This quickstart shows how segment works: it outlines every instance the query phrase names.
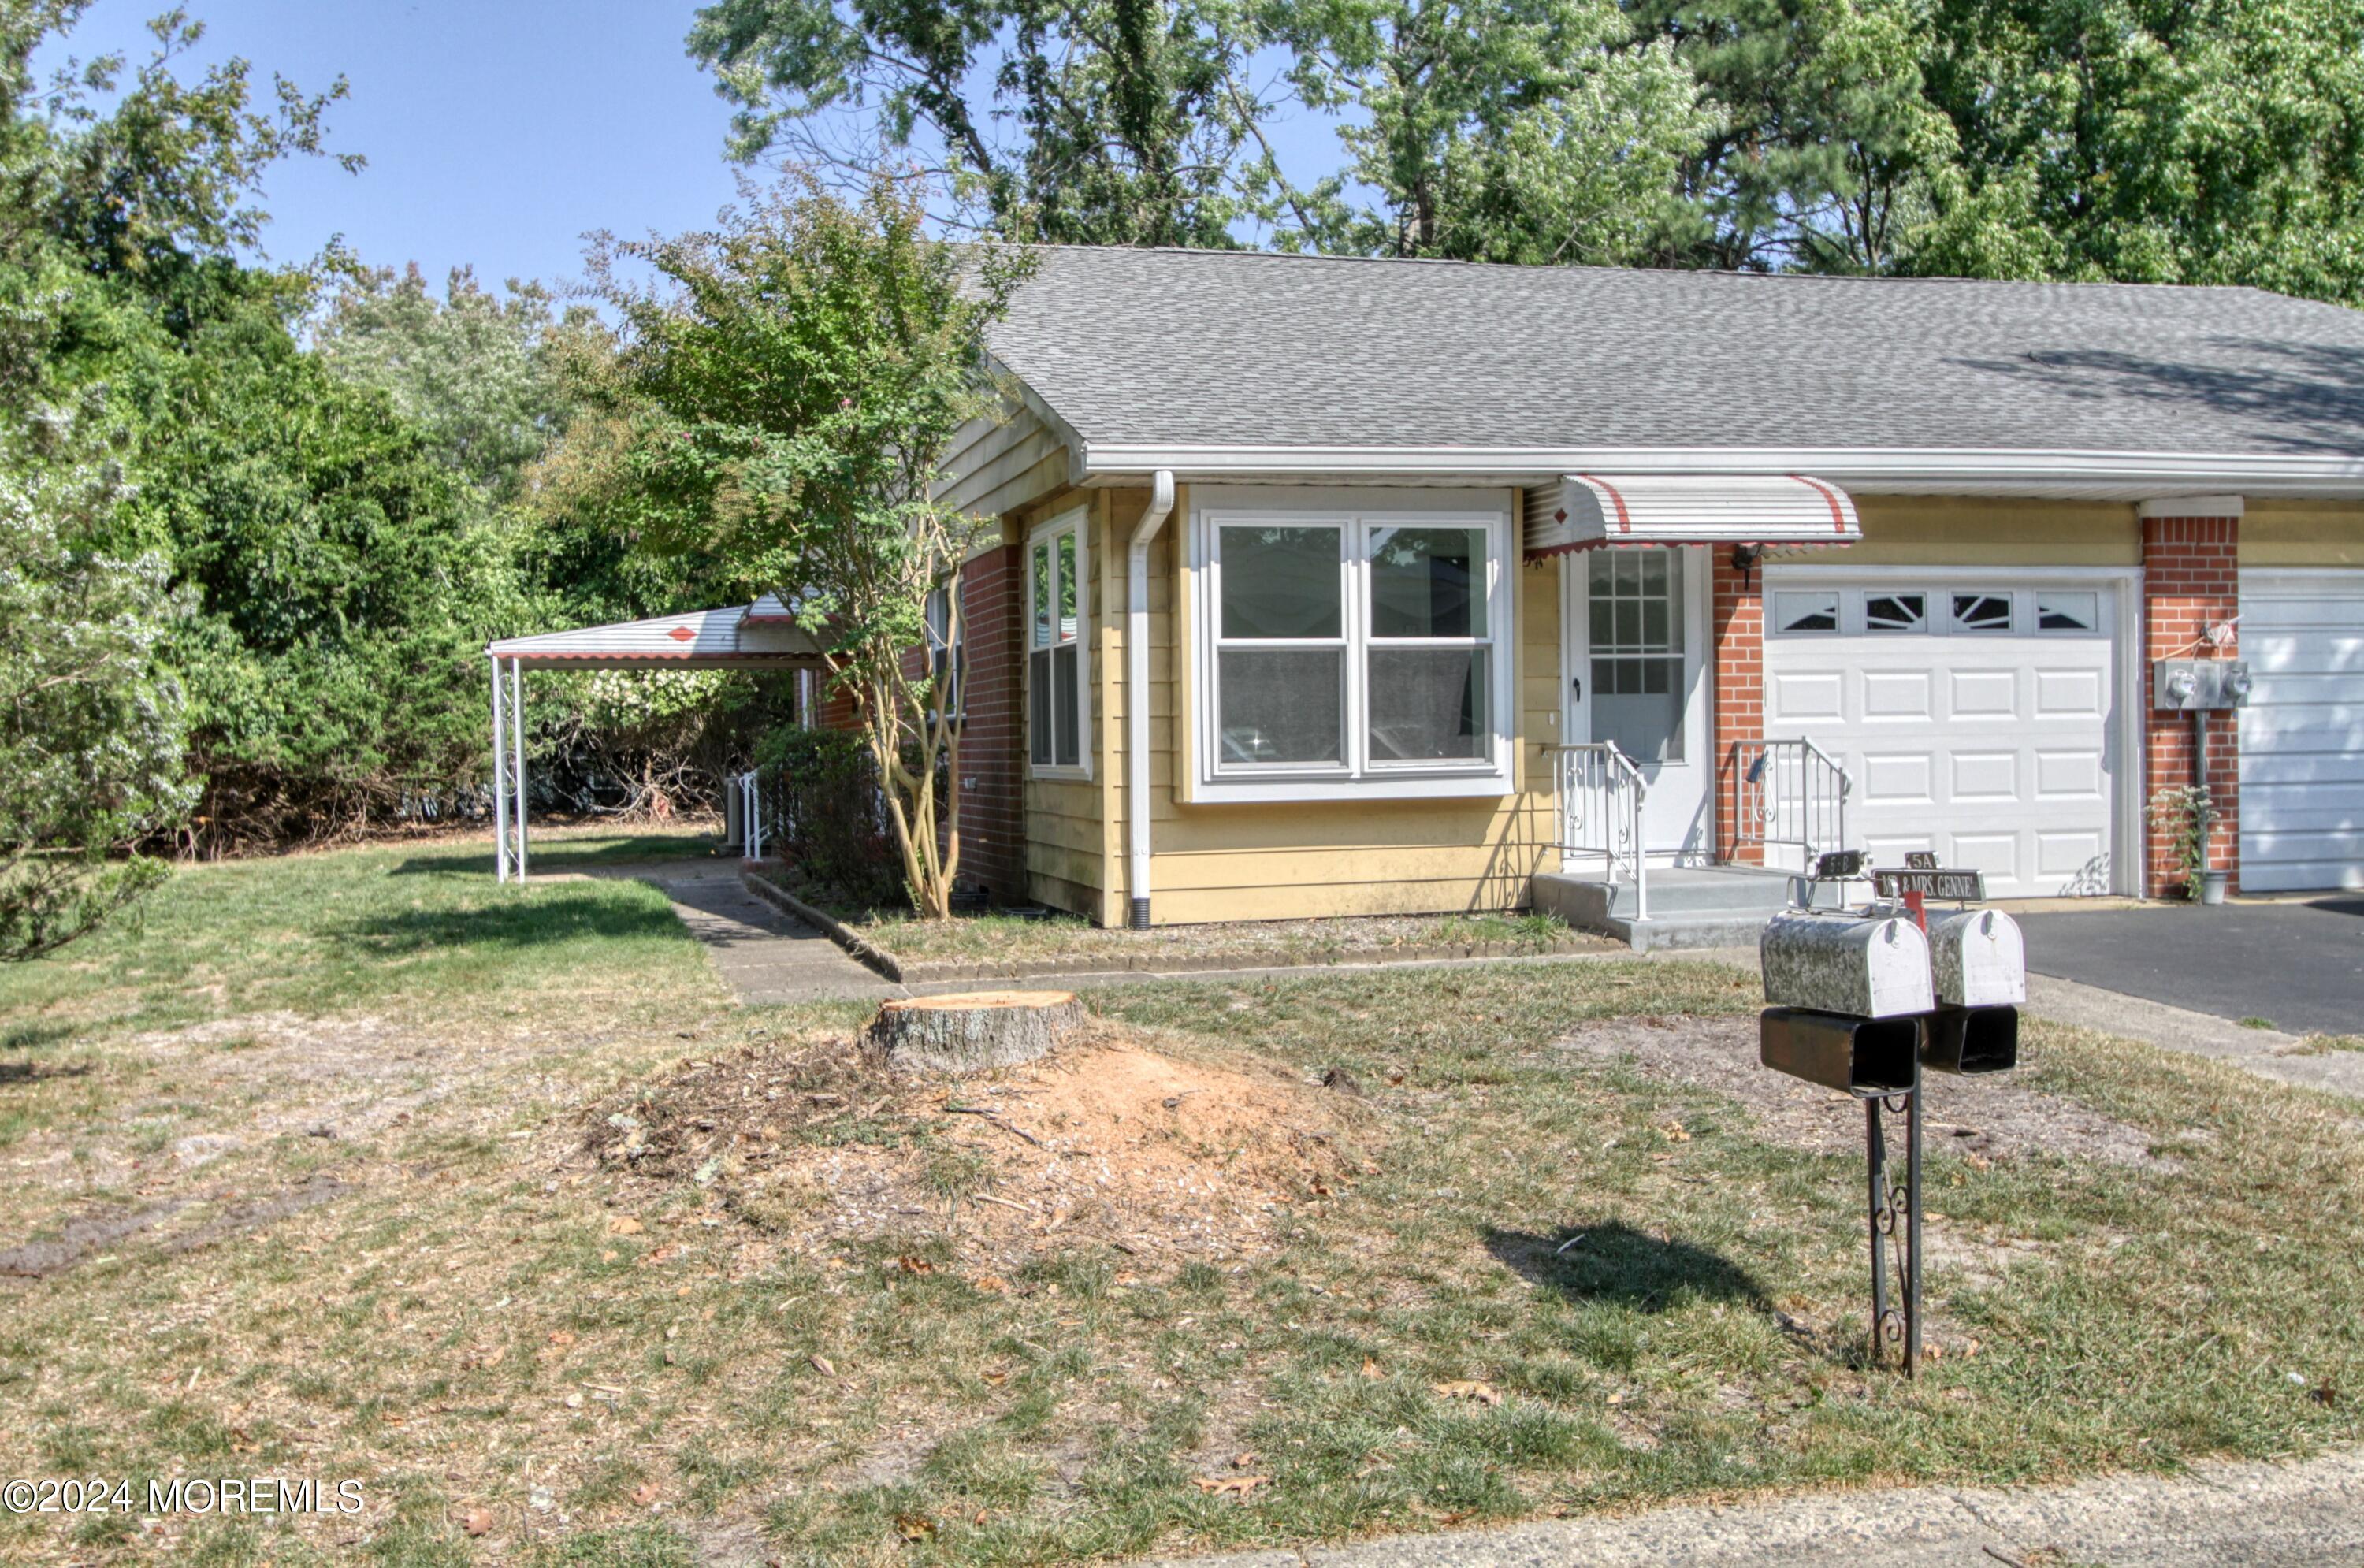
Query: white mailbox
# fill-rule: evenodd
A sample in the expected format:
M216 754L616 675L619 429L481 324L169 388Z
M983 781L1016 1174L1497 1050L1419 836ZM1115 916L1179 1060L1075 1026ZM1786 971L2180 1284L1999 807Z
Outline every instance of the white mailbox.
M1760 964L1767 1004L1879 1019L1928 1013L1935 1008L1929 941L1911 920L1897 917L1861 917L1790 913L1774 917L1760 938Z
M1928 934L1936 1001L1952 1007L1977 1007L2024 1005L2026 995L2024 948L2022 931L2008 915L1989 909L1963 911L1930 921Z

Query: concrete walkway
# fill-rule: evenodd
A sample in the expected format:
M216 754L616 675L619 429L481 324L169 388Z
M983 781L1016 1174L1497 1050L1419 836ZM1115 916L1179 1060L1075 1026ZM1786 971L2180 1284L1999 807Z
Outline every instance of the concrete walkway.
M629 877L652 884L667 895L678 918L707 951L722 979L742 1004L773 1005L832 1000L878 1000L909 993L854 960L824 934L788 917L746 890L735 861L700 860L597 869L585 874Z
M1830 1563L1854 1568L2035 1568L2036 1564L2105 1564L2109 1568L2278 1568L2364 1562L2364 1454L2349 1452L2292 1465L2208 1463L2180 1478L2113 1476L2064 1486L2018 1489L1928 1487L1810 1495L1740 1505L1668 1508L1624 1518L1555 1520L1509 1528L1379 1540L1343 1546L1176 1560L1195 1568L1782 1568Z

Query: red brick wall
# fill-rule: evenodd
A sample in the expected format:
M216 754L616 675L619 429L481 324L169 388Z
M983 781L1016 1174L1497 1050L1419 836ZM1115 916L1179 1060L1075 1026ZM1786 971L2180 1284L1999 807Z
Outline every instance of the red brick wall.
M1729 550L1711 550L1712 572L1711 629L1714 674L1712 730L1715 835L1719 859L1761 863L1762 846L1737 847L1736 788L1733 772L1735 745L1761 738L1763 720L1763 626L1761 566L1746 578L1731 562Z
M972 559L964 571L962 595L967 687L960 774L953 782L959 804L963 881L984 888L994 902L1023 902L1025 884L1023 716L1021 706L1022 546L1009 544Z
M2155 706L2151 662L2164 658L2237 658L2237 640L2217 649L2202 639L2208 627L2234 621L2238 613L2237 517L2151 517L2143 521L2145 597L2143 699L2147 743L2144 829L2146 891L2161 895L2178 893L2169 838L2149 823L2148 800L2160 789L2196 783L2192 716L2161 711ZM2208 780L2216 813L2209 850L2209 867L2234 873L2232 887L2238 888L2238 768L2236 712L2224 711L2202 716L2207 725Z

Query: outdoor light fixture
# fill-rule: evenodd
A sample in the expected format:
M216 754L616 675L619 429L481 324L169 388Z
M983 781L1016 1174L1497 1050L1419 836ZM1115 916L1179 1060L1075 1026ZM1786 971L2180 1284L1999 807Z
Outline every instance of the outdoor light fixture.
M1763 545L1756 543L1744 542L1734 544L1731 554L1731 563L1734 569L1742 574L1744 593L1753 587L1753 573L1763 557Z

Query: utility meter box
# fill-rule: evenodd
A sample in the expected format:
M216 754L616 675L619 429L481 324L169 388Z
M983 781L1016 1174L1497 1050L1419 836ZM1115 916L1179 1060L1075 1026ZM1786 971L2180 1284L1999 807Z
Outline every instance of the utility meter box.
M2021 930L2009 916L1994 909L1963 911L1929 920L1927 938L1931 951L1935 996L1938 1004L1953 1007L2018 1006L2026 1000L2024 945Z
M1910 1017L1929 1012L1935 1006L1929 942L1913 922L1900 917L1863 917L1791 913L1774 917L1760 938L1760 963L1767 1003L1776 1006L1872 1018Z
M2163 711L2211 711L2246 706L2251 691L2251 674L2245 660L2165 659L2153 662L2153 689L2155 707Z

